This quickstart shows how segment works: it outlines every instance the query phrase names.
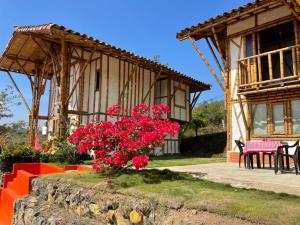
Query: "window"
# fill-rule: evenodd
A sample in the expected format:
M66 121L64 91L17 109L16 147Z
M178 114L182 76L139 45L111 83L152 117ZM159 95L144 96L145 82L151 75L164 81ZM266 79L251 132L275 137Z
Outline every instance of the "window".
M279 103L277 104L273 104L273 113L272 111L273 119L273 133L285 133L285 125L284 114L285 116L284 109L284 105L283 103Z
M253 130L253 134L256 135L266 135L268 134L267 127L267 105L265 104L256 104L252 106Z
M287 100L283 102L279 102L267 103L260 103L252 104L252 121L251 134L255 137L264 137L268 135L271 139L273 135L275 137L279 136L286 137L291 137L300 136L300 99L295 100Z
M300 134L300 100L293 100L295 101L291 101L291 109L292 125L292 130L293 134Z
M250 34L246 36L246 57L253 56L253 43L252 34Z
M260 42L259 43L260 49L260 53L268 52L271 51L295 45L295 39L294 26L293 22L287 22L258 32ZM284 51L284 75L285 77L293 75L293 65L292 50L288 51ZM271 54L272 68L272 79L280 78L280 57L279 53ZM269 73L269 65L268 56L262 56L261 59L261 64L262 76L263 80L267 80L271 79L271 75Z
M100 87L100 72L98 69L96 73L95 87L95 91L99 91Z
M174 98L174 102L176 107L182 108L186 108L186 91L183 89L179 88L175 86L174 89L175 93L173 94L175 95Z

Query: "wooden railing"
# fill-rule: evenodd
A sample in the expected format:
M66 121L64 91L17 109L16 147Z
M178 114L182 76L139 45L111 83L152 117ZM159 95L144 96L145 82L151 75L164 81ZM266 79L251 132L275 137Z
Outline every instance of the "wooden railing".
M299 81L300 76L299 71L300 53L300 45L296 45L271 51L248 57L237 60L238 66L238 80L239 92L244 92L275 87L278 86L284 86L292 84Z

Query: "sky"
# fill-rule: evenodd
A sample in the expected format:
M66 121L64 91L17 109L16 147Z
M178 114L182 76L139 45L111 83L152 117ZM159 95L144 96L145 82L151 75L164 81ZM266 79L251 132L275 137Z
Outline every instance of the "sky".
M19 25L35 25L49 23L57 23L78 32L84 33L108 43L151 59L156 55L160 55L160 62L169 66L189 76L212 85L212 89L203 93L198 102L223 99L223 93L206 66L201 60L198 54L188 40L180 42L176 38L176 33L183 29L250 2L250 0L232 0L228 1L218 0L147 0L87 0L83 1L77 0L50 0L46 1L36 0L18 1L4 0L0 0L0 49L1 55L4 50L13 32L14 26ZM23 104L19 106L12 106L14 117L9 119L2 119L0 123L7 123L20 120L28 121L28 112ZM28 103L31 104L31 93L29 81L26 77L17 73L14 77ZM198 44L203 51L208 60L218 73L218 70L206 45L201 40ZM40 115L47 115L48 99L49 91L46 91L41 103ZM11 84L10 80L5 73L0 72L0 90Z

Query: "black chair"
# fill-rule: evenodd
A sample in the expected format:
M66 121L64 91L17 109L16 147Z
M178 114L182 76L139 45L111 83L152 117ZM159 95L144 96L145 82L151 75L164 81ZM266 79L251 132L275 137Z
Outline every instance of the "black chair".
M240 166L242 156L244 156L244 165L245 169L246 167L250 168L251 166L252 170L254 168L253 163L253 157L255 154L257 161L257 167L260 168L260 158L259 153L249 153L246 155L244 154L244 150L245 144L239 140L235 140L235 142L238 147L240 152L239 155L239 168Z
M284 158L286 162L286 169L289 170L290 168L289 163L289 159L292 158L294 163L296 174L296 176L299 172L300 160L299 155L300 153L299 140L294 143L294 144L290 146L288 145L283 145L278 149L277 156L277 160L276 164L278 165L278 159L279 161L279 167L281 172L283 172L284 167L285 169L284 162ZM292 149L295 148L295 150L293 154L289 154L289 149Z
M235 140L235 142L239 149L239 166L240 168L241 160L242 156L244 156L244 166L246 169L246 158L247 158L245 154L244 155L244 150L245 144L239 140Z

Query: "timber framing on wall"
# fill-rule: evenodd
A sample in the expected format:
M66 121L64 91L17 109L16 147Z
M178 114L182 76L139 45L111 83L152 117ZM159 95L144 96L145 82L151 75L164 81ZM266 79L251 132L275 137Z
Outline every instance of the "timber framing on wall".
M83 124L93 119L108 119L107 110L112 104L120 104L122 108L122 115L126 116L125 108L132 109L137 103L145 103L151 105L155 103L155 88L158 80L167 78L168 82L178 82L184 84L185 96L183 96L185 104L190 99L188 94L203 91L210 89L209 85L182 74L166 66L103 42L88 36L55 24L46 24L44 25L15 27L15 31L0 60L0 70L7 72L7 73L29 113L29 143L33 145L39 119L45 119L52 127L49 132L59 133L60 137L65 137L68 128L74 119ZM31 106L25 100L13 77L12 72L24 74L28 77L32 90L32 101ZM47 117L39 115L40 99L44 93L47 81L50 83L49 108ZM188 110L184 111L178 109L176 114L185 115L184 121L188 120ZM168 90L168 101L174 108L171 97L172 86ZM95 82L99 82L96 87Z

